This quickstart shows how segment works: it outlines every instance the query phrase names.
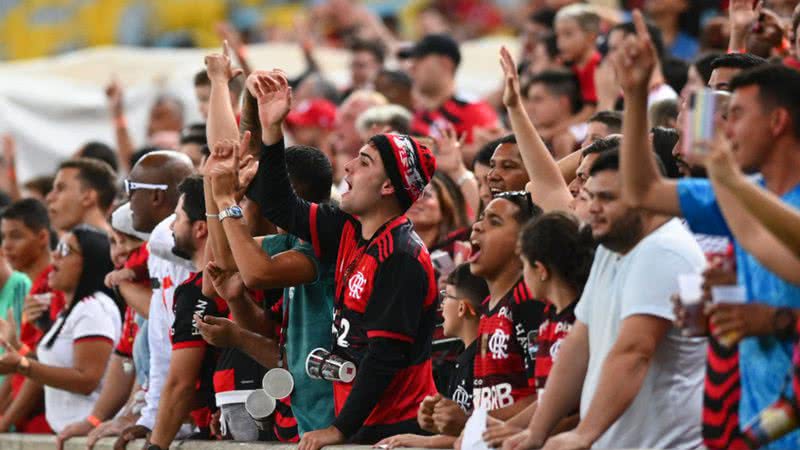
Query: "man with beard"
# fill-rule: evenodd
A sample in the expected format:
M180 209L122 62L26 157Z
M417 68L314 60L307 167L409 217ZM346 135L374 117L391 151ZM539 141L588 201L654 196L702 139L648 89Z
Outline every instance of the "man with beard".
M194 314L227 315L227 305L222 298L210 299L202 295L202 271L197 271L176 288L174 296L174 311L175 319L170 330L172 349L168 372L160 398L157 416L151 436L149 449L167 449L189 413L197 406L208 407L213 405L213 388L211 384L216 360L216 351L205 343L193 318ZM189 176L179 186L180 197L175 210L175 219L170 226L175 242L175 252L190 256L193 265L199 268L205 266L205 247L208 236L202 178L198 176Z
M618 151L610 151L598 156L584 189L589 194L592 234L599 244L587 284L575 312L577 319L569 335L563 343L534 416L527 429L506 441L503 449L524 449L541 447L547 442L546 449L612 447L696 448L700 443L700 417L704 368L705 344L703 340L683 337L672 325L674 317L669 297L677 290L678 274L698 272L705 262L702 253L690 234L678 220L662 215L641 212L626 205L622 199ZM581 421L576 429L548 438L559 421L580 406Z

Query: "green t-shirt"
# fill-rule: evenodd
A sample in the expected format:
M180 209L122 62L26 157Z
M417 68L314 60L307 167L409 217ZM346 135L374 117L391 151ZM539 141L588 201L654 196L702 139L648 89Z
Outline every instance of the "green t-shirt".
M334 287L334 265L320 263L314 254L312 246L291 234L265 236L261 247L272 256L288 250L294 250L307 256L317 266L317 280L307 284L285 288L283 308L289 311L285 349L288 368L294 379L295 386L291 398L293 413L297 420L299 434L331 426L334 418L333 385L328 381L311 379L305 372L305 363L307 355L317 347L330 348L332 340L332 326Z
M17 336L19 336L22 313L24 300L31 288L31 282L27 275L23 273L14 271L5 283L0 290L0 317L5 321L11 311L17 325ZM0 348L0 354L4 354L4 349ZM0 383L5 378L0 377Z

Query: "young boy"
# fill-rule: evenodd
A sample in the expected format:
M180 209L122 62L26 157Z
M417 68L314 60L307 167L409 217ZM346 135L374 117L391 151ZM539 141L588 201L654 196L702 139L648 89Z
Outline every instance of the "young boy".
M600 18L589 6L581 4L574 4L561 9L556 15L554 24L559 52L562 59L571 65L579 80L584 103L596 105L597 99L594 82L594 73L602 57L596 47L596 41L599 29Z
M508 419L523 409L535 399L534 381L534 352L537 330L543 319L545 303L533 299L522 278L522 263L514 254L517 238L523 225L532 217L541 213L541 209L531 203L529 195L525 192L506 192L495 196L485 210L482 219L474 224L471 239L473 253L469 261L472 273L485 279L491 293L483 303L478 334L478 349L475 357L473 398L474 406L489 409L490 416L502 420Z
M455 367L451 374L446 392L427 397L421 404L418 413L418 421L423 430L439 433L433 436L425 436L413 434L405 434L389 437L378 443L390 449L398 447L437 448L451 448L457 439L453 434L460 432L473 408L473 373L474 361L478 345L477 337L480 320L481 303L490 294L485 281L471 273L469 264L461 264L447 278L445 288L441 293L440 306L444 320L443 327L445 336L459 338L466 349L457 357Z

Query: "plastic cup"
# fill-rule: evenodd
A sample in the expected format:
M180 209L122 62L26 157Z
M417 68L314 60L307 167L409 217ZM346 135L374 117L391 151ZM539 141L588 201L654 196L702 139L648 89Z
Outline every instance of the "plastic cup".
M276 399L282 399L288 397L294 389L294 381L290 372L282 368L272 368L264 376L262 380L262 386L266 394Z
M705 336L707 333L707 319L704 311L703 294L702 286L703 282L703 277L698 274L682 274L678 276L679 294L680 302L685 313L685 319L682 334L686 336Z
M711 290L712 296L712 302L716 304L742 304L746 302L746 292L743 286L735 285L721 285L719 286L713 286ZM719 337L719 342L726 347L732 347L741 337L738 332L732 331Z
M248 396L245 402L245 409L251 417L256 423L257 427L261 430L267 429L269 425L269 416L274 412L276 405L276 400L261 389L256 389Z

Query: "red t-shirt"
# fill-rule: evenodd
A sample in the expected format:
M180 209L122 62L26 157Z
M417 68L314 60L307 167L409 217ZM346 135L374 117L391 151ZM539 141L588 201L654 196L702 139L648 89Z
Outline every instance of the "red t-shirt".
M571 304L559 313L556 312L556 307L552 304L548 304L545 310L546 320L539 326L538 335L536 341L536 356L535 371L536 391L544 389L548 377L563 339L568 335L575 321L575 316L574 312L577 301Z
M498 118L494 109L487 103L482 101L471 103L453 96L438 108L433 110L416 110L411 125L411 135L432 136L437 133L436 128L442 129L448 123L452 124L458 135L466 133L466 143L473 143L473 128L480 127L487 128L494 127L498 122Z
M581 91L582 100L585 103L597 104L597 97L594 78L595 71L602 58L601 54L595 50L587 63L582 66L574 65L572 68L578 79Z
M484 302L478 330L478 347L474 362L473 401L474 407L481 407L491 410L507 407L524 398L534 394L535 352L533 352L537 331L543 319L545 303L531 298L531 294L522 279L493 307L489 308L490 296Z

